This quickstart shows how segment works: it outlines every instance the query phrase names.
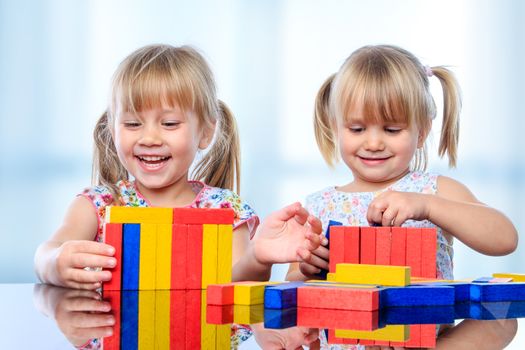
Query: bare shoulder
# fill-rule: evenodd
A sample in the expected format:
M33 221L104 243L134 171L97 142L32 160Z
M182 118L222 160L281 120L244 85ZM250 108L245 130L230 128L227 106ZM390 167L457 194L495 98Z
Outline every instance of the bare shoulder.
M437 195L447 199L477 203L481 203L475 196L468 188L467 186L456 180L446 176L439 176L437 180Z

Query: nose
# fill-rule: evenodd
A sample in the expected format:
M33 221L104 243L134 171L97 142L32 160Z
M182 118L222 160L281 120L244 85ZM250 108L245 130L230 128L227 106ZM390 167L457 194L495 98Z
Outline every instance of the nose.
M162 144L162 140L160 132L156 126L152 125L146 125L142 130L141 136L139 140L139 144L146 146L157 146Z
M364 146L366 150L373 151L380 151L384 150L385 145L384 144L381 132L378 130L373 129L369 129L366 133L366 137Z

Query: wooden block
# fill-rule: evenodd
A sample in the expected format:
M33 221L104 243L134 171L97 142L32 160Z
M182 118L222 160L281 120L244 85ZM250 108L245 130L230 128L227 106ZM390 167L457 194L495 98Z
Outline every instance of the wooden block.
M264 307L268 309L285 309L295 307L297 306L297 287L305 284L302 282L288 282L290 283L285 283L273 285L266 285L264 293Z
M391 248L391 258L390 265L399 266L406 266L406 228L402 227L392 227L391 230L392 237Z
M379 314L378 310L370 311L342 310L302 307L297 307L297 326L313 328L342 329L373 330L378 328L378 324Z
M376 227L376 260L375 264L380 265L390 265L391 259L391 231L390 227Z
M327 273L326 276L326 280L329 281L334 282L336 281L336 277L335 272L333 273Z
M139 313L138 290L134 290L132 291L122 291L121 298L121 340L120 349L138 349L138 328L139 320L138 322Z
M344 310L353 310L370 311L377 310L379 306L379 289L375 287L365 288L340 287L322 286L316 286L306 285L297 288L297 306L301 307L322 308Z
M339 338L345 338L371 340L401 341L406 341L409 336L409 327L405 325L392 325L381 328L371 331L347 330L343 330L335 329L335 336Z
M140 224L123 224L123 246L124 248L122 252L122 290L139 290L139 276L140 254Z
M173 210L170 208L148 207L137 207L115 206L108 206L106 209L106 223L127 223L150 224L171 224L173 219Z
M206 224L228 224L232 225L234 222L234 213L233 209L209 208L173 208L173 224L199 225Z
M188 235L188 225L176 224L172 224L172 239L171 252L172 256L171 263L171 289L185 289L187 286L187 272L189 268L187 267Z
M234 305L234 284L218 284L216 285L208 285L207 292L207 305Z
M470 297L471 301L480 302L489 302L512 301L525 301L525 283L517 282L511 283L472 283L470 287Z
M202 289L206 289L209 284L218 284L217 280L218 246L218 229L217 225L209 224L203 224L203 239L202 262L202 279L201 283ZM212 338L215 339L215 334Z
M241 324L250 324L259 323L264 321L264 305L262 304L245 305L235 304L234 307L234 323Z
M172 252L172 224L159 224L157 227L156 254L156 278L155 285L157 290L171 290Z
M435 281L437 282L429 281L420 281L412 284L413 286L420 285L444 286L454 287L454 295L455 303L466 302L470 301L470 283L459 282L449 281Z
M422 348L435 348L436 346L436 325L434 324L425 324L420 326L420 338L421 338L419 346Z
M376 264L376 227L360 227L360 264Z
M282 329L297 326L297 318L298 316L296 307L290 307L292 308L278 309L264 309L264 328L269 329Z
M245 305L264 304L264 294L265 286L271 284L275 284L275 282L245 282L241 283L234 283L234 304L239 305Z
M418 276L422 277L421 272L421 228L416 228L411 227L407 229L406 254L406 265L411 267L411 272L412 276Z
M155 349L170 349L170 344L171 340L170 336L171 312L171 308L170 303L171 295L169 290L156 290L155 293L155 324L154 328L155 340ZM166 226L171 228L171 224ZM169 230L171 233L171 229Z
M233 238L233 226L230 224L218 224L218 248L217 257L218 261L217 268L217 283L230 283L232 280L232 260Z
M155 349L155 308L156 301L155 299L156 295L154 290L140 290L138 297L139 308L138 311L138 349Z
M409 328L409 339L405 341L393 341L391 342L391 346L395 347L396 346L401 346L409 348L418 348L420 347L421 339L421 325L410 325Z
M116 266L110 270L112 274L111 280L103 284L103 290L121 290L122 276L122 241L123 237L122 232L122 224L104 224L104 242L114 247L115 251L114 257L117 262Z
M328 344L332 345L335 344L358 344L358 339L353 339L347 338L349 339L343 338L337 338L335 335L335 329L328 329L328 333L327 338Z
M410 268L405 266L390 266L380 265L358 264L337 264L336 277L337 282L361 284L377 284L387 286L407 286L410 282Z
M203 290L201 296L201 349L217 349L216 343L217 327L215 324L210 324L206 321L207 319L206 296L206 292L207 291Z
M525 282L525 274L507 273L493 273L493 275L492 276L496 278L512 278L514 282Z
M454 305L455 301L454 287L429 285L425 286L421 286L391 287L382 289L380 293L381 307L386 308L396 307L419 306L450 305Z
M186 289L196 289L200 290L202 285L202 259L203 237L203 225L188 225L187 255L186 266Z
M113 328L113 333L110 337L105 337L102 339L103 349L106 350L120 350L121 312L121 292L116 290L103 290L103 299L111 304L111 313L114 317L115 321Z
M329 243L325 246L329 251L330 247L330 230L331 226L341 226L342 224L343 223L333 220L329 220L327 227L326 226L325 236ZM315 274L315 276L323 280L327 278L327 276L328 270L322 269L319 273Z
M187 292L184 290L171 290L170 293L170 326L171 330L170 335L170 349L185 349L186 343L186 308Z
M421 277L436 278L437 276L436 264L437 246L437 232L436 228L421 228Z
M157 224L141 224L140 252L139 267L140 270L139 275L139 290L155 290L156 282L156 250Z
M231 324L227 324L223 325L217 325L217 339L216 341L217 347L215 348L220 349L230 349L231 347Z
M443 324L454 323L455 317L455 310L453 305L448 305L444 306L422 306L402 307L386 308L381 310L380 325L403 324L407 325L414 324Z
M185 338L186 342L185 349L201 349L201 298L202 290L186 290L186 327Z
M486 320L509 319L521 318L525 317L525 301L514 301L512 302L498 302L468 303L469 307L469 311L468 318L479 320Z
M346 226L344 230L345 230L344 237L344 261L342 262L349 263L353 263L358 264L360 261L360 231L359 227L355 226Z
M227 305L216 305L206 304L206 321L211 324L219 325L224 324L229 324L233 323L233 308L234 308L233 304ZM206 291L209 292L209 290Z
M335 272L336 264L344 262L345 253L344 250L345 246L344 242L345 238L345 230L344 226L331 226L330 229L330 240L329 263L329 272Z

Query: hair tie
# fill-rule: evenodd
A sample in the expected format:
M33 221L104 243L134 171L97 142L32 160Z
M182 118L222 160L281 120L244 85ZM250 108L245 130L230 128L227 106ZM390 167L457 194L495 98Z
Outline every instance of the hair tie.
M425 65L424 68L425 72L427 77L432 77L434 74L431 67L427 65Z

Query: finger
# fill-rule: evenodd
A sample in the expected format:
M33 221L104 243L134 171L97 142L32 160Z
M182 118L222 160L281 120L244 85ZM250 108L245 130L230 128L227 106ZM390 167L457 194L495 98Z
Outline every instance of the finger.
M304 224L308 215L307 211L302 206L299 202L296 202L281 209L277 211L272 213L271 216L272 216L279 221L285 222L293 218L298 215L305 218L302 224Z
M328 269L329 265L328 261L314 254L310 254L309 256L304 259L303 258L303 262L309 263L309 264L321 269Z
M113 326L115 323L115 318L112 314L104 313L98 313L76 312L72 312L69 316L69 324L76 328L85 328L104 327Z
M100 294L92 290L78 290L74 289L72 290L68 290L66 294L65 293L65 298L79 298L95 300L100 300L102 299Z
M367 221L370 223L375 223L380 224L382 221L382 212L379 210L370 206L368 209L367 214Z
M325 260L328 260L329 258L329 249L323 246L320 246L312 252L312 253L321 258Z
M308 222L310 226L312 232L316 234L322 234L323 230L322 226L322 222L316 217L312 215L309 215L308 218Z
M305 240L304 247L309 250L313 251L319 247L320 247L321 241L321 236L317 234L315 234L311 232L307 232L305 235Z
M84 240L73 241L65 242L64 245L73 252L80 252L98 255L113 256L115 252L115 248L112 246L104 243L92 241Z
M311 349L309 350L320 350L320 340L318 339L316 340L310 344L309 348Z
M112 336L114 331L112 326L108 326L110 327L98 327L82 329L81 331L77 331L78 335L78 338L82 338L82 334L83 335L85 339L95 339ZM76 346L79 348L83 345L88 341L81 340L83 341L75 342L79 345Z
M73 267L83 268L86 267L94 267L111 268L116 267L117 261L114 257L110 257L102 255L97 255L89 253L76 253L71 258L71 263Z
M383 212L381 223L383 227L393 226L394 221L397 215L397 210L393 209L392 210L390 206L385 212Z
M299 265L299 269L302 274L306 276L311 276L320 273L321 271L320 269L314 266L307 263L300 263Z
M88 298L71 298L64 302L64 307L68 310L73 312L90 311L103 312L107 312L111 311L111 304L106 301L100 301Z
M106 270L100 271L89 271L82 269L69 269L66 273L67 280L74 282L85 283L94 283L102 281L103 282L111 280L112 276L111 272Z

